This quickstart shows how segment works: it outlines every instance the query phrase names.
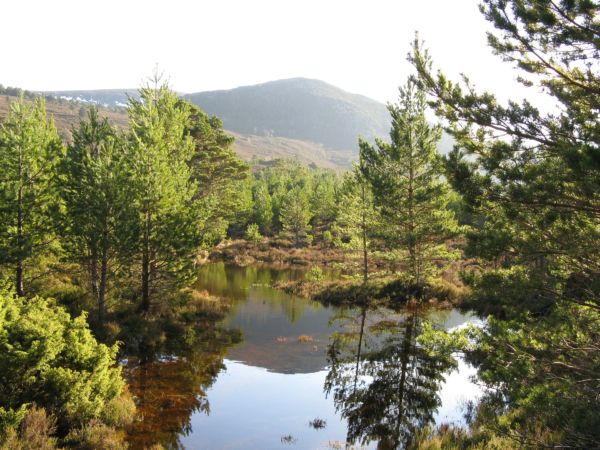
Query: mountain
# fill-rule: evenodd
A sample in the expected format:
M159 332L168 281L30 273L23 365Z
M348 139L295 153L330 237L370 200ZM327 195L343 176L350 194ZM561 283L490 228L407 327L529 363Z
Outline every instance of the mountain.
M199 106L208 113L220 116L227 130L243 135L251 135L257 138L283 138L314 143L332 151L342 152L347 160L357 154L358 135L372 141L375 136L387 136L389 128L389 116L385 105L361 95L352 94L322 81L304 78L293 78L227 90L209 91L182 95ZM101 90L51 91L43 93L61 98L99 104L111 107L126 105L128 95L136 95L135 89L106 89Z
M295 159L304 164L313 164L323 168L338 169L349 166L347 155L324 147L320 144L311 142L286 138L269 136L244 135L229 131L235 138L233 149L242 159L249 161L254 157L265 158L288 158ZM98 103L101 117L107 117L112 124L123 130L128 127L128 119L126 109L102 106L110 104L108 98L97 95L92 91L84 91L92 94L85 97L85 101L69 100L68 99L84 98L78 95L71 95L74 91L63 91L66 93L55 100L51 94L47 94L46 108L48 115L53 117L60 135L69 143L71 136L71 129L78 124L80 119L86 117L86 106L90 103ZM17 95L0 94L0 122L8 115L9 103L18 99ZM116 97L119 104L122 98L117 93Z
M199 106L207 113L217 115L223 120L224 128L236 137L234 148L241 157L248 160L255 156L265 158L286 157L328 168L348 167L357 156L359 135L371 141L377 136L387 139L390 126L389 115L385 105L361 95L353 94L319 80L303 78L292 78L226 90L200 92L181 95ZM126 105L128 96L137 96L136 89L103 89L98 90L50 91L43 94L65 100L87 103L94 103L108 107L119 122L126 122L126 118L120 117L125 111L120 106ZM445 134L440 144L440 150L446 153L453 143ZM60 108L61 122L67 123L70 111Z
M370 140L377 136L386 136L389 130L390 120L385 105L363 96L350 93L319 80L300 78L293 78L227 90L203 92L184 95L187 99L200 106L204 111L221 117L225 128L238 133L289 138L319 143L328 148L356 154L358 135Z

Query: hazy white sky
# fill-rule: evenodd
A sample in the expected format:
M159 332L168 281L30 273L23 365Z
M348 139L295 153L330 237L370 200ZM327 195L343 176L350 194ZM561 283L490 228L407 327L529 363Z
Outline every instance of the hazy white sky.
M515 92L515 72L491 53L486 44L485 31L489 27L478 11L478 0L194 0L147 1L127 0L2 0L0 83L32 90L53 90L137 87L145 77L151 74L156 64L169 76L173 89L184 92L223 89L273 80L300 76L321 79L349 91L366 95L382 102L396 99L397 88L412 69L405 59L414 33L417 29L432 53L436 65L452 76L464 71L480 87L490 89L505 98Z

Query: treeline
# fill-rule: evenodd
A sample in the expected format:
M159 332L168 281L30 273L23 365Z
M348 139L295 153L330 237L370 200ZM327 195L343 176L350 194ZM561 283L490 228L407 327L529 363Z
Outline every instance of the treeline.
M472 223L472 216L464 211L461 199L443 179L443 160L436 150L442 130L428 124L424 115L426 107L423 94L415 92L414 83L409 83L397 105L389 106L395 120L389 141L378 140L375 148L365 141L361 141L361 158L353 170L342 174L289 160L254 161L252 173L248 180L239 185L239 197L245 206L241 207L237 219L230 223L229 237L242 237L259 244L266 237L277 237L273 245L335 247L364 255L363 278L367 278L370 269L366 264L370 254L377 251L380 256L392 259L400 266L411 269L405 272L408 283L423 285L455 256L448 248L449 239L459 235L459 224ZM417 100L421 103L418 108L408 111L406 105ZM421 133L422 137L409 143L409 133ZM406 190L410 191L410 197L403 199Z
M336 217L337 211L336 201L340 194L340 177L332 171L308 167L297 162L282 159L255 164L249 187L250 191L251 207L248 217L251 232L254 223L257 231L263 235L272 236L284 233L292 237L295 245L306 245L312 243L315 237L322 239L323 233L331 227ZM248 236L256 238L252 231Z

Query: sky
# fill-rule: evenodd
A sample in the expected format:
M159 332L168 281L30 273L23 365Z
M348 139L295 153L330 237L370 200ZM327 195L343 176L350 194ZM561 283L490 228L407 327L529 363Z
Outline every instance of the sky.
M320 79L351 92L362 94L382 102L397 100L397 90L413 69L405 59L417 29L433 57L435 66L451 77L464 73L480 88L490 90L504 100L521 92L515 80L516 72L491 52L487 45L485 33L490 27L478 11L479 0L227 0L172 0L168 1L106 0L2 0L0 35L3 56L0 65L0 84L31 90L61 90L138 87L157 67L168 76L173 89L186 93L235 87L294 77L304 77Z

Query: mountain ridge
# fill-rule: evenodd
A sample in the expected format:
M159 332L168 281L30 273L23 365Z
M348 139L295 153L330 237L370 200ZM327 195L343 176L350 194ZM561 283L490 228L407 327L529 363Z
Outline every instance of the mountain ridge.
M378 136L387 141L390 127L390 118L386 105L363 95L348 92L338 87L317 79L301 77L295 77L228 89L198 92L179 95L197 105L209 114L218 116L223 122L224 128L236 137L234 148L241 157L248 160L255 156L263 158L291 157L308 164L314 163L322 167L335 168L348 168L358 155L358 136L372 142ZM114 116L120 120L118 113L127 102L128 94L137 98L137 89L85 89L65 91L45 91L40 94L87 103L93 103L115 109ZM450 145L445 134L439 149L445 153Z
M358 136L371 140L389 130L389 118L386 106L363 95L350 93L323 81L309 78L296 77L225 90L201 92L183 95L189 100L198 105L207 112L219 116L223 121L225 128L242 134L269 135L316 142L335 150L341 150L356 155Z
M216 115L222 119L226 129L240 134L270 137L279 137L316 143L330 149L345 152L350 157L357 155L358 135L370 140L387 133L389 129L389 117L385 105L360 94L351 93L323 81L311 78L295 77L228 89L179 94L196 104L209 114ZM42 94L110 106L124 106L128 95L136 96L137 91L133 89L108 89L84 90L46 91Z

